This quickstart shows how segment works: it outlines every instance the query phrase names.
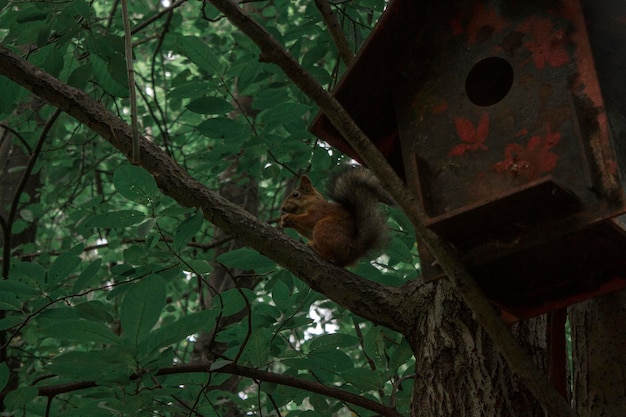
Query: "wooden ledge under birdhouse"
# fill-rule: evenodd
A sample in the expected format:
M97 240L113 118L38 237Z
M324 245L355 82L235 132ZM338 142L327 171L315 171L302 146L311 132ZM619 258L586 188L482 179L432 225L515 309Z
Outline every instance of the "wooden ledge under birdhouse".
M488 198L436 217L431 218L426 222L426 226L457 246L475 239L500 233L508 233L513 228L523 228L561 217L570 215L580 208L580 201L573 192L566 189L550 176L520 186L516 189L512 189L502 194L492 196Z

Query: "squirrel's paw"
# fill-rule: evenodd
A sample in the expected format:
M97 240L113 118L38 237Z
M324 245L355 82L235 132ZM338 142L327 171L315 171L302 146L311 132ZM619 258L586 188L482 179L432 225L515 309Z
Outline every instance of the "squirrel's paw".
M289 227L289 215L288 213L281 215L279 222L279 227L282 228Z

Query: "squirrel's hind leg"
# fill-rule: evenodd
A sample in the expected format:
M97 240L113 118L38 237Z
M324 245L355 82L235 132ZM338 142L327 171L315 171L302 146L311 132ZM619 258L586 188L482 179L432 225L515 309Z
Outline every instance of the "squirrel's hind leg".
M309 244L320 256L340 266L347 266L353 264L356 260L353 255L352 244L352 239L344 233L341 233L346 230L345 224L340 224L335 220L330 220L323 219L315 225L312 235L312 239Z

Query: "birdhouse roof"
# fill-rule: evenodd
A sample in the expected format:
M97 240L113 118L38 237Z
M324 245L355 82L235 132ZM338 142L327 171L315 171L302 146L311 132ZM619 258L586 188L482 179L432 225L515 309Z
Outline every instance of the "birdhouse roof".
M415 18L418 11L418 2L411 0L393 0L386 9L356 57L333 92L334 97L340 102L365 134L371 139L389 160L399 153L399 144L397 140L397 127L394 109L392 88L395 74L407 47L407 31L415 31L415 27L420 25ZM358 160L356 153L323 113L319 113L312 124L311 132L331 145L351 157Z

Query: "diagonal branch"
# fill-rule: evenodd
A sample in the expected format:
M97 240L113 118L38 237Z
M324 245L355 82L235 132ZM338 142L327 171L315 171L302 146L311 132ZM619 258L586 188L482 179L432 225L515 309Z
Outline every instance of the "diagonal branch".
M425 215L420 208L414 195L407 188L380 152L350 117L341 104L325 90L311 75L307 73L282 45L275 40L260 24L248 17L230 0L208 0L218 9L240 30L246 34L261 50L262 57L267 61L278 65L292 81L299 88L314 101L366 164L376 175L411 221L418 237L435 257L458 293L472 311L477 321L486 331L498 346L510 367L524 382L528 388L551 416L574 416L573 412L567 403L532 361L512 335L493 308L465 266L460 260L451 246L441 240L424 226Z
M325 23L338 49L340 55L347 67L354 60L354 54L344 34L341 26L335 14L333 13L328 0L315 0L315 3L320 12Z
M201 208L206 219L234 238L251 247L288 269L314 289L355 313L373 322L400 332L413 328L416 316L413 304L406 299L415 293L416 282L409 283L407 288L394 288L363 279L322 259L304 245L295 241L268 224L260 221L248 212L212 191L192 177L155 144L140 135L141 159L140 165L153 175L162 192L184 206ZM132 134L130 126L84 92L63 83L0 45L0 73L77 119L107 140L129 158L131 153Z

